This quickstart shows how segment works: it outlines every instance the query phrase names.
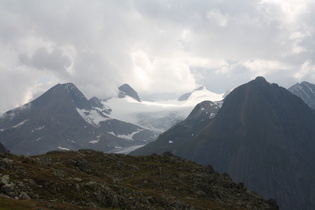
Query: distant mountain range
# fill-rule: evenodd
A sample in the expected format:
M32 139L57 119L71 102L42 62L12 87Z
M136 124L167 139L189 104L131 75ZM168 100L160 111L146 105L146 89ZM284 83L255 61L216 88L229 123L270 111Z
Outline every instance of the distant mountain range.
M151 141L155 140L159 134L163 132L176 123L186 118L196 104L206 99L211 100L214 94L204 89L198 95L198 91L193 91L190 97L185 100L179 102L178 100L155 102L150 102L142 101L135 90L126 83L118 88L118 95L107 99L100 99L93 96L89 101L78 88L72 83L66 84L58 84L33 101L23 106L9 111L0 117L0 142L13 153L27 155L32 155L45 153L52 150L76 150L84 148L96 149L106 152L121 152L126 153Z
M33 101L23 106L5 113L0 119L0 142L13 153L28 155L41 154L53 150L76 150L84 148L89 148L109 152L122 148L144 144L155 139L155 133L136 125L108 117L111 108L105 107L101 109L93 103L93 98L90 102L73 83L58 84Z
M164 133L155 141L131 153L133 155L142 155L154 153L158 154L168 151L180 156L204 165L211 165L221 173L226 172L237 182L243 182L249 188L268 198L275 198L282 209L315 209L315 201L314 197L315 191L315 116L313 111L303 100L276 84L271 84L261 77L257 77L256 79L238 87L225 97L223 105L214 118L210 118L209 113L217 106L211 102L200 103L187 118Z
M94 97L88 100L74 84L70 83L56 85L36 99L22 106L7 112L0 117L0 153L10 151L17 154L30 155L42 154L52 150L70 150L93 149L109 153L118 152L127 153L131 151L130 155L145 155L154 153L161 154L165 152L169 152L204 165L211 165L221 173L227 173L237 182L243 182L248 188L257 192L267 199L275 198L282 209L315 209L315 101L315 85L307 82L298 83L287 90L275 84L270 84L262 76L236 88L227 95L212 93L203 86L174 100L150 102L141 100L138 94L130 85L126 84L119 87L115 96L105 99Z

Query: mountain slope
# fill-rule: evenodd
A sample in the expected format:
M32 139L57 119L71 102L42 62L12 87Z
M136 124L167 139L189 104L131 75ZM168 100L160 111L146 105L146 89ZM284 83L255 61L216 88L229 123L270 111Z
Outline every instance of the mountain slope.
M27 157L10 154L0 155L0 162L4 174L0 174L0 193L9 197L0 196L1 209L12 204L17 209L22 204L21 199L28 203L25 209L38 209L42 207L58 209L174 209L264 209L274 210L278 209L274 201L267 201L253 192L243 186L245 185L233 183L230 177L226 174L217 174L211 166L201 166L165 152L162 156L154 155L142 157L136 157L114 154L106 154L90 150L81 150L76 152L50 152L44 155Z
M303 99L303 101L307 104L312 108L315 109L315 85L304 81L302 83L298 83L294 85L288 89L290 92Z
M65 150L75 150L83 148L91 148L104 151L114 151L115 149L143 144L155 139L155 134L140 127L132 124L112 119L106 115L110 112L109 108L103 107L100 111L98 107L94 107L78 89L75 85L71 83L65 84L58 84L33 101L23 106L5 113L0 119L0 141L13 153L28 155L45 153L45 152L58 149Z
M7 151L5 147L4 148L3 144L0 143L0 154L6 152Z
M246 186L267 198L275 198L282 209L315 209L314 195L315 191L315 117L311 109L299 98L275 84L269 84L263 77L259 77L254 80L235 89L224 99L223 105L214 119L205 124L195 127L189 138L184 136L185 145L178 142L179 146L174 148L167 143L172 136L182 135L179 131L181 125L177 125L162 135L155 141L131 154L137 155L155 152L160 153L166 151L171 151L175 154L205 165L210 164L220 172L227 172L237 182L244 182ZM187 126L194 127L187 118ZM175 141L179 142L183 139L179 138Z
M175 154L178 154L178 149L185 147L189 144L190 141L199 129L204 127L208 125L213 119L220 108L216 103L209 101L205 101L198 104L184 121L178 123L167 131L159 136L158 140L150 143L145 146L134 151L129 154L134 155L148 155L154 153L160 154L167 151L170 151Z

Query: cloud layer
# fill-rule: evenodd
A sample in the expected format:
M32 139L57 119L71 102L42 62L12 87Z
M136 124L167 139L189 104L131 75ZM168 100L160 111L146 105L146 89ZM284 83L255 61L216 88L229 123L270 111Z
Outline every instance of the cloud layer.
M88 97L97 96L105 98L115 93L118 85L128 83L137 90L142 98L174 97L202 85L215 92L222 93L259 75L265 76L270 82L275 82L286 87L303 80L315 83L315 47L314 26L315 3L311 0L237 0L233 1L223 0L184 0L180 1L170 0L153 1L141 0L118 1L114 0L58 0L54 1L42 0L27 1L17 0L0 0L0 95L2 99L0 113L29 101L57 83L72 82Z

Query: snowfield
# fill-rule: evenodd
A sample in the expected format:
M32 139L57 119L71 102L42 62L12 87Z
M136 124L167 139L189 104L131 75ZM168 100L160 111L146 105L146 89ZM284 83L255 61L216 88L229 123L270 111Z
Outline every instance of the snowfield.
M223 99L223 94L219 94L213 93L204 88L203 89L192 92L188 99L183 101L176 100L159 101L153 102L145 101L139 102L133 98L127 96L124 98L113 98L106 100L102 101L103 105L112 109L112 111L109 116L109 117L134 124L142 127L156 132L161 133L165 131L178 122L184 120L190 113L195 106L199 103L207 100L215 102L217 101L219 105Z

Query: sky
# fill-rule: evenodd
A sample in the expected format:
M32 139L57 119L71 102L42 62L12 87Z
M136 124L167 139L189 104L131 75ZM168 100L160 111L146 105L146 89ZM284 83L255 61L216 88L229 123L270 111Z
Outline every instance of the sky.
M35 98L56 84L70 82L74 83L88 99L94 96L105 98L116 94L118 86L127 83L135 89L142 99L153 100L175 98L202 85L216 93L223 93L253 79L257 76L263 76L270 82L287 88L298 82L305 81L315 83L315 0L137 0L0 0L0 114L24 104Z

